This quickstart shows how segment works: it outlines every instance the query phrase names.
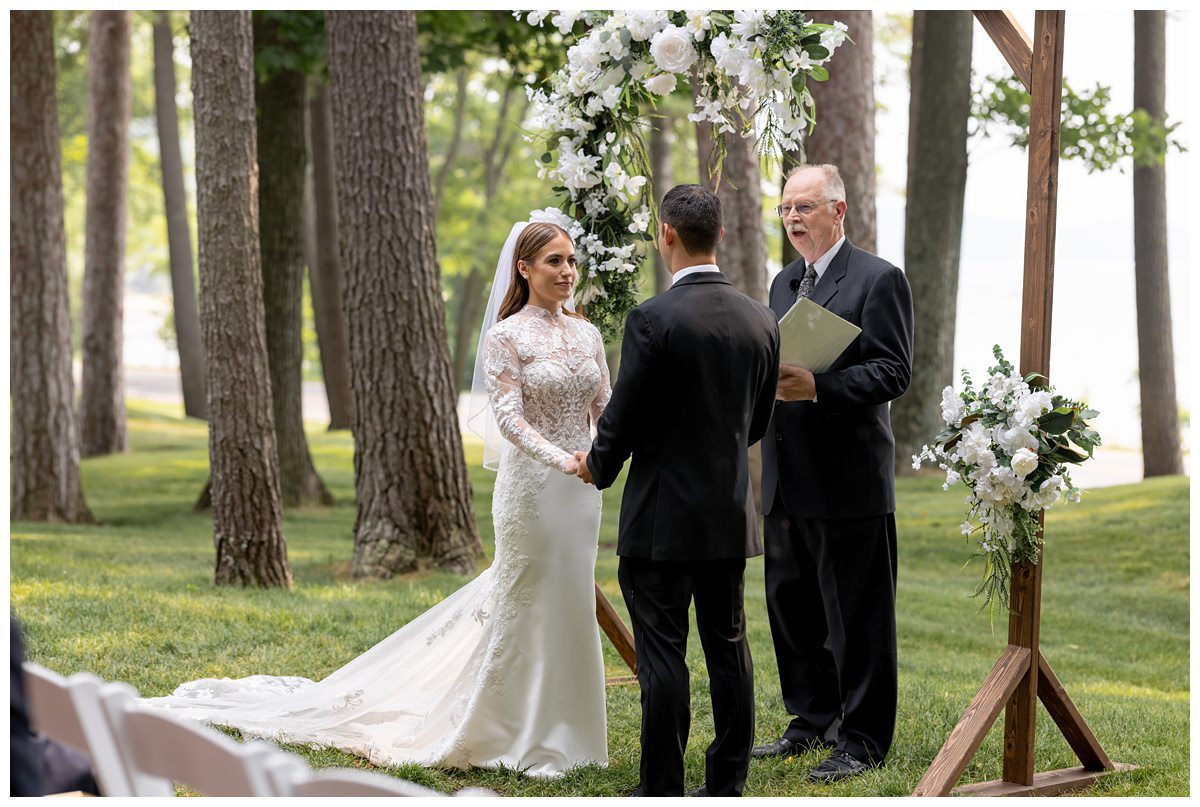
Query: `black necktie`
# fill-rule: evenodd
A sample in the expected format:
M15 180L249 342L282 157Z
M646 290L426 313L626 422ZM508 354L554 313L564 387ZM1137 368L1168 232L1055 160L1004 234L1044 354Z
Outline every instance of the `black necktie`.
M806 269L805 273L796 291L796 300L810 297L817 280L817 274L815 268L810 264Z

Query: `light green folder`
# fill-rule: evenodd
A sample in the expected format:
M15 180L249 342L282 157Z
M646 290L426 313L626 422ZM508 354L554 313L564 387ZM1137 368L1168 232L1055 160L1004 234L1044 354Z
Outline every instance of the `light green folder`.
M803 298L797 301L779 322L781 341L781 362L802 367L813 373L825 372L861 332L860 328L807 299Z

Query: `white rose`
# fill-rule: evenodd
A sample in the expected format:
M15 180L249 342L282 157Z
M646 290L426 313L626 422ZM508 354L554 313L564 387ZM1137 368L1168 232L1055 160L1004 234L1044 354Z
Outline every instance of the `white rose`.
M708 10L687 11L688 16L688 20L686 24L686 28L693 36L696 41L702 41L712 25Z
M688 70L697 59L697 54L692 42L692 36L684 29L671 25L655 34L652 38L650 52L658 66L667 72L678 73Z
M1037 439L1030 431L1028 427L1018 425L1006 430L1003 426L996 426L994 436L995 441L1008 455L1014 455L1020 449L1036 450L1038 444Z
M661 73L650 78L645 81L645 86L647 90L657 95L667 95L671 93L675 90L677 82L676 76L672 73Z
M941 411L944 422L949 426L954 426L961 420L963 412L965 406L960 396L956 394L953 386L946 386L942 392Z
M1037 468L1038 464L1038 455L1027 448L1020 448L1013 456L1011 462L1011 466L1017 477L1023 479Z

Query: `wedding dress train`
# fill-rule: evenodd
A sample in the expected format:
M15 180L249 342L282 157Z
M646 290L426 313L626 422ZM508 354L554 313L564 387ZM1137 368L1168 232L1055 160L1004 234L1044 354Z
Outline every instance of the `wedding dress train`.
M610 393L602 342L596 329L585 321L530 305L492 327L484 344L488 394L500 431L509 441L500 464L493 495L495 554L492 566L453 594L318 683L302 677L257 675L239 679L205 679L181 685L168 697L143 699L142 703L205 722L237 728L245 734L284 742L336 747L382 765L410 762L440 767L512 767L535 776L554 776L583 763L607 764L604 675L593 588L601 505L600 492L563 471L573 451L590 448L590 419L598 417Z

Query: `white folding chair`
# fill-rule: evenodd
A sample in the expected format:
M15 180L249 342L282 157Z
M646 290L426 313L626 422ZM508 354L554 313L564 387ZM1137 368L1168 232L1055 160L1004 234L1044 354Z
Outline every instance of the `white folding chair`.
M259 740L241 744L213 729L182 720L152 709L139 708L135 702L136 692L126 684L111 684L102 692L102 701L138 795L173 795L173 781L210 796L279 796L285 792L284 785L306 766L300 759ZM162 793L164 785L170 792Z
M99 692L104 682L90 673L77 673L68 678L28 660L23 665L32 727L38 733L85 753L90 759L95 779L102 794L106 796L129 796L134 794L108 723L101 708Z
M377 773L346 768L333 768L315 772L294 782L289 795L303 797L397 797L441 797L443 794L408 781Z

